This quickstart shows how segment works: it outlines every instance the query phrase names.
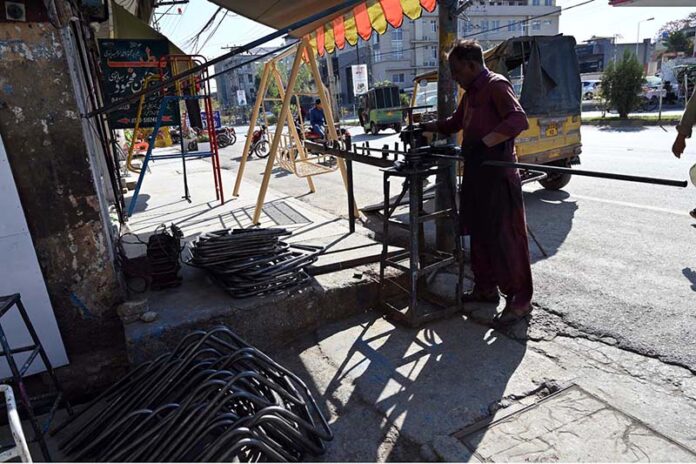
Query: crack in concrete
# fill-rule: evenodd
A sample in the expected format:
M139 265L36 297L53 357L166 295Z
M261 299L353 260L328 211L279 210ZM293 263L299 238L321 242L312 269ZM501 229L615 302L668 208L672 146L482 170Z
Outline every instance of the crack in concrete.
M547 307L534 303L536 311L543 311L559 319L561 321L550 321L550 325L556 325L556 333L551 332L551 329L545 330L545 328L533 325L536 320L538 320L538 316L534 315L532 321L530 328L543 332L551 337L535 336L527 334L522 339L536 342L545 341L551 341L558 337L579 338L604 344L621 350L648 358L656 360L668 366L679 367L688 370L691 374L696 375L696 368L690 366L684 363L668 359L658 354L647 352L631 346L629 342L621 338L617 340L614 335L598 332L593 332L584 327L574 324L567 320L564 314ZM507 333L505 334L516 340L520 340L520 337L516 337L514 333ZM638 375L628 372L633 377L640 378ZM564 330L566 326L570 331Z

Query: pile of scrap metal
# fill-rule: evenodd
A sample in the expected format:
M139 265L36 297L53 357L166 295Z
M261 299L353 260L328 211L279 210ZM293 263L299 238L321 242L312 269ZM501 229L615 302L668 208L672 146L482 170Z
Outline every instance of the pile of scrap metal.
M166 226L162 225L148 238L147 249L147 256L150 266L151 288L157 290L179 286L183 280L180 274L181 265L180 262L182 231L172 223L171 228L171 233L168 232Z
M176 225L172 224L169 229L163 223L149 237L147 242L143 241L138 235L128 232L121 235L118 239L116 245L116 254L118 266L123 273L127 287L132 293L140 293L152 289L157 290L179 286L182 281L181 272L181 240L184 234ZM141 248L145 246L145 253L138 256L131 257L135 248ZM127 249L131 250L130 254Z
M231 296L241 298L265 294L285 289L295 288L308 282L310 278L305 268L317 260L324 248L295 244L291 245L279 239L292 234L285 229L268 229L225 229L204 234L191 243L187 264L207 270Z
M228 328L221 326L207 332L197 331L185 336L173 352L141 365L103 393L78 414L69 419L57 429L61 438L60 447L73 460L107 462L195 462L226 461L249 462L263 461L296 462L325 452L324 442L334 438L331 430L307 387L299 378L241 339Z

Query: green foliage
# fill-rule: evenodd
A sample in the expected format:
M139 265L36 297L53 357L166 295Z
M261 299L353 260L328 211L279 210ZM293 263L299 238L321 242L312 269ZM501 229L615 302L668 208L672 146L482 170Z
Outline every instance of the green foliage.
M610 105L616 109L622 119L627 118L629 113L637 108L640 103L642 86L645 81L643 77L643 68L634 55L630 51L626 50L622 59L616 63L610 63L607 67L602 78L601 84L603 95L608 101Z
M307 93L315 91L314 81L308 65L302 64L299 69L295 84L295 91ZM277 101L273 102L265 102L261 111L271 111L275 115L268 117L268 124L275 124L282 106L282 102ZM266 94L267 98L279 98L280 94L274 78L271 77ZM288 68L284 62L278 62L277 68L283 82L286 83L289 75ZM263 71L263 66L260 66L255 77L255 86L260 92L260 83ZM292 114L297 114L297 107L294 98L290 108Z
M696 12L692 12L684 19L670 21L664 24L658 31L657 39L661 39L664 32L671 34L675 32L682 31L686 28L696 24Z
M663 41L663 45L666 47L668 52L681 52L690 53L693 49L693 43L688 39L683 31L674 31L669 34L666 40Z
M295 90L299 92L307 92L314 88L312 75L307 65L303 64L300 68L296 79ZM279 97L279 92L274 78L271 78L269 82L267 94L268 97L277 98ZM284 62L278 62L277 67L283 81L286 82L289 74L287 66ZM259 88L264 66L260 66L255 77L255 85L258 90Z
M400 103L402 107L410 107L411 100L408 94L405 93L401 93L400 96Z

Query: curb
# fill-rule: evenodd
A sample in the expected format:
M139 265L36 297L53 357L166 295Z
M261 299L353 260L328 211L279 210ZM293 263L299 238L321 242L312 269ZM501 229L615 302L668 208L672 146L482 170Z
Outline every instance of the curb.
M591 126L627 127L659 126L675 126L680 122L677 120L664 120L660 121L656 120L632 119L621 120L617 119L594 119L592 120L582 120L582 125Z

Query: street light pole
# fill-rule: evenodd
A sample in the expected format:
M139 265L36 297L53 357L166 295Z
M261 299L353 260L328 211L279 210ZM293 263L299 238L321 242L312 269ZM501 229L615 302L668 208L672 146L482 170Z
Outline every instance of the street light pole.
M640 35L640 27L641 23L646 22L652 21L656 18L652 17L647 19L639 21L637 25L637 31L636 52L636 58L638 59L639 55Z

